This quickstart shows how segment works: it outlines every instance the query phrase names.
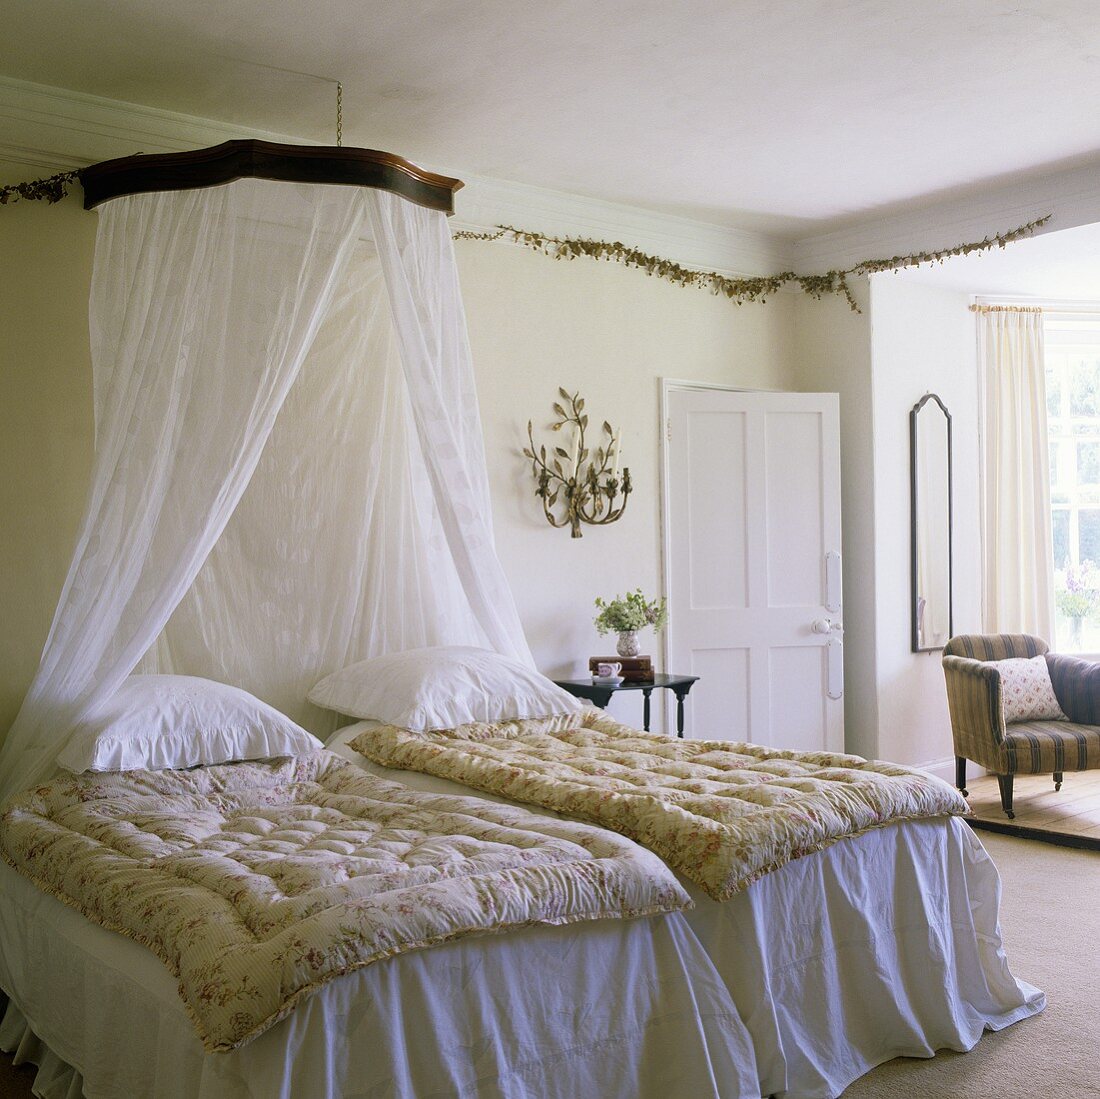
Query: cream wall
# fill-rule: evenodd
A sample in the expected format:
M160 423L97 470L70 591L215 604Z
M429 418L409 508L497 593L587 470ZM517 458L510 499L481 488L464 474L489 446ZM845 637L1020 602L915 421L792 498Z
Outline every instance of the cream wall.
M93 442L91 381L87 324L87 307L95 218L83 211L79 199L71 197L54 206L27 201L0 208L0 267L4 289L0 300L0 596L0 736L9 728L35 669L68 566L85 495Z
M871 302L873 365L875 537L875 630L879 736L876 753L881 757L915 765L947 760L954 755L940 653L911 653L909 411L927 391L938 394L952 414L953 488L953 632L980 632L980 585L977 370L974 322L967 295L886 274L872 277Z
M807 390L836 390L841 396L842 470L845 606L846 746L857 754L919 765L936 765L941 777L950 777L951 735L939 653L913 654L910 649L909 409L928 391L938 392L952 412L954 469L954 631L978 629L980 588L977 462L977 396L974 333L967 295L886 274L860 281L854 290L862 312L854 313L839 299L799 299L796 308L796 387Z
M582 671L589 655L608 648L591 627L593 598L638 586L655 595L660 585L658 378L664 376L747 387L790 388L793 378L793 298L783 295L765 305L736 306L697 290L683 289L622 267L585 260L558 262L504 243L459 242L456 247L475 360L499 549L539 666L555 676ZM0 209L0 260L7 268L0 312L4 340L0 342L0 513L6 517L0 537L0 727L6 731L33 674L67 567L84 498L92 446L91 378L87 342L87 299L96 219L71 198L54 207L25 202ZM575 541L543 521L528 466L519 453L527 418L548 424L558 385L581 390L596 424L606 418L623 429L624 447L636 488L624 519ZM635 716L632 698L621 712Z
M819 300L803 296L796 299L796 388L806 391L839 392L840 398L845 670L845 740L847 751L874 757L877 753L878 711L875 664L875 521L873 468L875 427L871 395L872 356L869 290L866 278L853 282L853 290L862 310L854 313L843 299L832 297Z
M622 267L588 260L558 262L516 246L463 241L457 247L487 445L497 541L539 668L557 677L585 671L588 656L612 649L612 638L600 640L591 623L594 599L640 586L648 594L657 594L661 584L659 380L662 376L751 388L791 388L793 298L783 294L767 304L739 307L698 290L680 288ZM559 385L584 395L594 428L605 419L622 428L623 448L635 487L623 519L604 528L585 527L582 539L571 539L567 530L551 528L543 517L529 463L521 457L527 419L534 419L537 440L546 438ZM645 648L656 656L660 649L648 633Z

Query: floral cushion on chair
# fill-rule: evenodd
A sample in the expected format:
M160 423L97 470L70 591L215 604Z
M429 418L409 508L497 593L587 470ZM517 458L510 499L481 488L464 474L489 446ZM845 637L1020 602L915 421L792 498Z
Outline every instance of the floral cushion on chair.
M1045 656L1040 655L1033 658L1015 658L989 662L990 666L997 668L1000 674L1003 715L1006 724L1023 721L1042 720L1067 720L1055 694Z

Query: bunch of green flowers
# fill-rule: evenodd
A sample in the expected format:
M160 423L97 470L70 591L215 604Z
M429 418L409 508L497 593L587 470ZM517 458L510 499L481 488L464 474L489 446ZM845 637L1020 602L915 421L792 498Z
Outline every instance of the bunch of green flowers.
M667 624L668 614L665 599L647 600L639 589L608 601L598 597L594 600L599 612L594 621L599 634L637 630L650 626L659 631Z

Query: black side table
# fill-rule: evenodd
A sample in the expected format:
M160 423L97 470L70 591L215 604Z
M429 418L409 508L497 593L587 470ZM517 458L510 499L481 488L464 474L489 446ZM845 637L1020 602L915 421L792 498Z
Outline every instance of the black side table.
M556 684L575 696L590 701L600 708L606 708L613 694L621 691L642 690L644 699L643 722L645 731L650 731L650 698L654 689L662 688L672 690L677 700L677 737L684 738L684 701L693 685L700 677L655 674L651 679L639 681L625 681L617 686L593 683L591 678L555 681Z

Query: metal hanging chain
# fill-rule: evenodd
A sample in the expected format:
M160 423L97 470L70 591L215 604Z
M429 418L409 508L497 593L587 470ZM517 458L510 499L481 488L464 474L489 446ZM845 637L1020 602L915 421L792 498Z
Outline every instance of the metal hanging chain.
M338 81L336 93L336 143L337 147L342 147L342 110L343 90L342 83Z

